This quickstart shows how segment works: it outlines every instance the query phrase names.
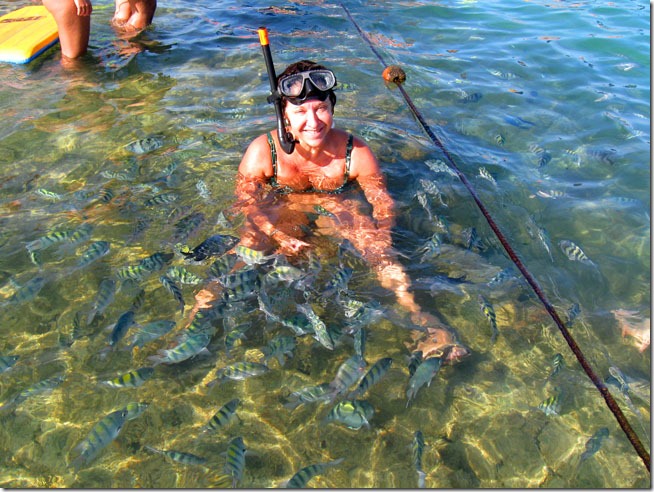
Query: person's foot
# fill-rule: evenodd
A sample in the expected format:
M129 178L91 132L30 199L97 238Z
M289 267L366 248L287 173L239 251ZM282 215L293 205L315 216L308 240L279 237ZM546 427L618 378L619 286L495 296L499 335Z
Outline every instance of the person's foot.
M447 329L439 328L427 328L425 332L419 332L420 334L415 341L415 345L413 348L411 343L407 343L407 347L414 352L421 351L423 360L429 357L441 356L445 355L444 364L453 364L470 355L471 351L466 347L457 341L453 333Z

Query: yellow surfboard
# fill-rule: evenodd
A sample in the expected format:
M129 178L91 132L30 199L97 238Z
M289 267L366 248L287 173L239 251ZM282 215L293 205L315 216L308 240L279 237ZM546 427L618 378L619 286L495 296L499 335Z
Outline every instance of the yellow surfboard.
M24 64L31 61L58 41L58 29L54 19L43 5L37 6L28 6L9 13L0 18L0 62L6 62Z

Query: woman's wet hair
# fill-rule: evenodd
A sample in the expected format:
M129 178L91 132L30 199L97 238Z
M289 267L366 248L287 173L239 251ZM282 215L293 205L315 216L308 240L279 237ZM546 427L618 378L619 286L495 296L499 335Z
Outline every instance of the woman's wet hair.
M325 70L328 68L311 60L301 60L287 66L283 73L277 76L277 84L279 84L280 80L284 77L307 71L320 70ZM332 110L334 109L336 102L336 96L333 90L329 89L327 93L332 105ZM285 96L282 96L283 109L285 108L289 101Z

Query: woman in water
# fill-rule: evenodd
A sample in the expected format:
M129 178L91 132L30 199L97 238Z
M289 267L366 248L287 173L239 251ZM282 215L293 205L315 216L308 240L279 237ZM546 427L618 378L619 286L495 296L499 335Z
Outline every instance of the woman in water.
M469 350L457 342L455 334L433 315L422 311L409 290L410 281L392 248L391 229L394 224L393 201L388 192L378 162L368 146L360 139L342 130L333 128L333 118L336 99L333 89L336 84L335 75L323 66L307 60L291 64L277 79L279 92L282 98L284 125L294 140L294 150L289 154L283 151L278 136L273 132L259 136L250 144L240 163L236 187L237 203L246 218L240 244L256 250L275 252L294 257L312 245L305 241L311 217L316 217L314 226L320 235L335 236L349 240L374 270L382 286L393 291L399 304L410 312L412 322L422 328L412 331L416 350L422 350L424 358L441 354L449 361L455 361L468 354ZM216 285L209 285L196 296L201 308L216 297Z

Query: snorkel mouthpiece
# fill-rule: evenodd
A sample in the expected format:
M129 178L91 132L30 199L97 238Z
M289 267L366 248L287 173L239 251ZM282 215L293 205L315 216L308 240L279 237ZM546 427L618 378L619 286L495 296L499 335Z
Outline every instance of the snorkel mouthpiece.
M286 131L283 120L283 111L281 95L278 90L277 85L277 78L275 72L274 65L269 44L268 33L266 27L260 27L258 30L259 38L265 61L271 89L271 94L267 99L269 103L273 103L275 108L277 123L277 128L280 145L286 154L291 154L294 149L295 141L292 134Z

